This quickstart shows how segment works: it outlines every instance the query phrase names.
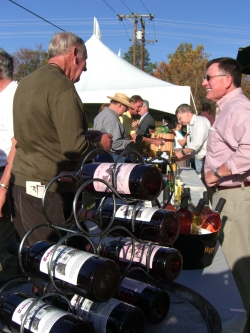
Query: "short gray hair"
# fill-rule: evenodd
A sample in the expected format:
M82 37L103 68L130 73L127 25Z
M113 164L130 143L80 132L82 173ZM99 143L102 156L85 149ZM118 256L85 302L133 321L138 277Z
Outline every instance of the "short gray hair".
M63 32L59 33L56 33L52 38L49 44L48 49L49 59L55 56L61 55L68 54L72 48L73 47L77 47L79 51L79 57L83 57L84 53L86 53L86 47L84 42L81 38L74 34L70 32Z
M187 111L192 114L196 114L195 113L191 106L187 104L182 104L178 106L175 113L177 115L179 113L185 113L183 112Z
M143 100L143 106L146 106L149 110L149 102L147 100Z
M0 70L2 74L3 77L7 79L13 79L14 64L14 60L12 56L5 51L4 49L0 48Z

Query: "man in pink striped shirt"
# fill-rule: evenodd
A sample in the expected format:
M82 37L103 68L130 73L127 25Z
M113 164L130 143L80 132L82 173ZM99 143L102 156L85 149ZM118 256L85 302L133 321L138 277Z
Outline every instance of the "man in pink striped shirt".
M217 103L215 122L209 131L207 145L207 152L205 166L205 179L208 186L216 188L213 197L213 207L215 207L220 197L226 199L226 203L221 214L223 224L220 232L219 239L243 301L245 309L249 314L250 306L250 225L249 221L250 217L250 101L243 93L241 87L241 68L239 64L236 60L229 58L218 58L208 62L207 67L207 72L203 79L202 85L206 88L206 98Z

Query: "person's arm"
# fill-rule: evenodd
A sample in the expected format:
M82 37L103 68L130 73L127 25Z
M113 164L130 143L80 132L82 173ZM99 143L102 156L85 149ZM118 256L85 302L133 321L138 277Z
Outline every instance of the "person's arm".
M233 175L232 174L232 173L227 167L225 163L216 169L216 173L214 171L215 170L209 171L205 174L205 180L208 187L212 187L218 184L221 178L229 176ZM217 174L217 176L215 175L216 174Z
M161 146L165 144L165 140L161 138L151 138L143 137L143 142L156 145L157 146Z
M103 147L100 141L95 143L88 140L85 136L88 126L83 109L81 101L76 91L74 86L73 86L66 90L58 96L51 101L51 109L50 109L52 120L57 132L59 138L61 149L62 154L68 159L74 161L81 161L84 156L90 152L97 148L103 148Z
M6 165L5 169L2 175L1 179L0 194L0 217L2 217L2 209L7 197L7 193L10 181L11 171L16 151L16 142L15 138L12 138L12 143L10 151L7 158Z

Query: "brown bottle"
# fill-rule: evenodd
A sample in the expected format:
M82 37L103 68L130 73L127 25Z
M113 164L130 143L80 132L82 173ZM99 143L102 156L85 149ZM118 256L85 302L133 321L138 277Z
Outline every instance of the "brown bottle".
M188 202L189 198L187 193L183 193L180 207L176 212L177 216L178 214L180 225L180 234L190 234L191 232L191 226L193 218L193 216L191 212L189 211L188 206Z
M82 175L81 175L83 182L93 179L100 179L106 181L110 186L114 188L117 193L127 199L148 200L154 200L160 195L163 185L162 173L157 167L151 164L117 163L115 172L113 172L115 164L113 163L90 163L83 166ZM111 196L113 191L104 183L97 180L90 183L85 187L87 191L97 197ZM71 174L76 177L76 173L65 172L59 174L63 176L58 180L61 182L72 182L74 179L67 177L62 177L66 174L67 175ZM114 179L112 178L114 173Z
M203 199L206 200L206 203L201 213L202 218L203 220L214 212L212 210L209 206L209 202L208 193L209 192L205 191L203 193Z
M188 208L190 212L193 212L194 211L196 207L192 202L191 194L190 189L191 188L185 187L183 189L183 193L187 193L188 195L188 199L189 197L188 202Z
M163 279L172 280L176 279L179 275L181 271L183 262L181 253L177 249L155 245L149 244L151 243L146 244L134 242L135 247L134 256L132 254L132 243L130 239L122 240L119 238L115 239L107 244L103 244L101 250L100 254L105 257L114 260L119 265L122 270L125 269L130 261L132 266L144 268L145 270L148 269L148 273L155 279Z
M160 209L156 207L135 207L131 205L116 205L117 209L115 215L112 226L121 226L132 232L136 237L140 239L159 243L161 245L169 245L174 243L179 234L179 220L175 212L165 209ZM105 206L100 211L90 210L82 210L79 218L83 218L86 217L91 218L98 222L98 227L102 230L107 227L111 220L114 208L113 203ZM127 233L119 229L119 234L127 236ZM132 217L134 213L134 223L132 226ZM114 230L113 235L117 233L117 230ZM132 229L134 224L134 230Z

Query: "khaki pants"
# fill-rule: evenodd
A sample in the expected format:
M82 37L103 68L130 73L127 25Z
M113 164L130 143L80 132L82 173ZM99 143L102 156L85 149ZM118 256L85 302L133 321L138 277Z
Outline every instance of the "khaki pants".
M226 200L221 216L222 220L222 227L219 236L219 240L233 275L240 294L246 311L249 312L250 308L250 187L244 187L244 184L242 188L230 189L215 192L213 196L213 207L214 209L220 197Z

